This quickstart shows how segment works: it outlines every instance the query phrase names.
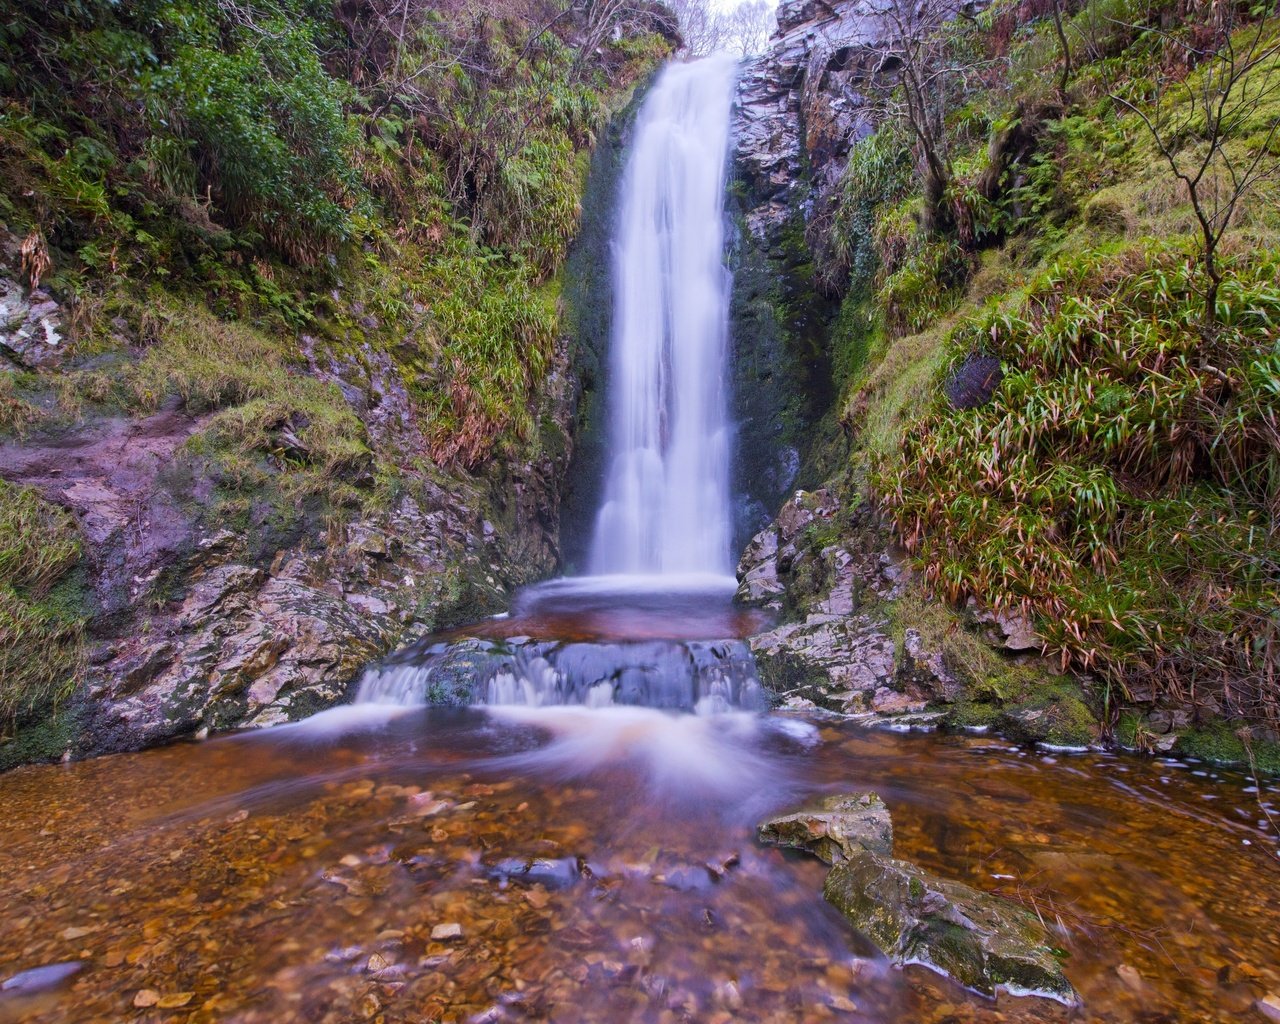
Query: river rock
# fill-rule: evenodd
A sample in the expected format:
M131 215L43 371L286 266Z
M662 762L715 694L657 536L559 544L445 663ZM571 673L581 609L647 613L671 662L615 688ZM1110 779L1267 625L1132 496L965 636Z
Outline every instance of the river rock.
M893 846L892 822L888 809L877 794L869 792L860 794L828 796L800 810L768 819L757 826L759 841L768 845L800 849L811 853L827 864L841 863L866 850L890 856Z
M82 970L84 965L80 960L46 965L22 971L7 978L0 985L0 991L27 994L38 992L57 986Z
M1015 994L1037 994L1074 1004L1075 992L1063 974L1048 932L1039 920L1015 904L954 881L941 879L911 863L893 858L892 821L878 794L866 792L825 797L810 806L760 822L757 835L763 844L806 850L832 866L824 887L824 897L897 964L919 963L989 996L1001 987Z
M1047 996L1069 1004L1075 1002L1075 992L1063 973L1048 933L1035 917L1016 905L957 882L940 879L907 862L868 852L834 866L824 886L824 896L860 931L869 937L893 962L922 964L989 996L1001 987L1012 993Z
M1280 994L1270 993L1257 1000L1255 1005L1261 1016L1267 1020L1280 1024Z

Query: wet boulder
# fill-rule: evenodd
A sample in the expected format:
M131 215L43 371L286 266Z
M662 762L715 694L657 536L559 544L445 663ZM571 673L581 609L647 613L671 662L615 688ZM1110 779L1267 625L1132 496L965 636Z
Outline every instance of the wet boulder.
M868 792L860 794L828 796L809 806L788 814L775 816L759 824L757 830L759 840L767 845L800 849L811 853L827 864L839 864L867 851L889 856L892 852L893 842L891 817L886 806L877 794Z
M929 967L991 997L999 987L1016 994L1040 995L1073 1004L1075 993L1065 976L1046 930L1035 917L1013 903L953 881L940 879L905 861L868 853L833 866L824 887L824 895L858 930L874 941L896 964L917 963Z
M824 897L895 963L924 965L990 997L1001 987L1013 994L1043 996L1074 1005L1076 994L1063 973L1048 929L1034 916L1013 902L934 875L913 864L893 857L892 821L888 810L878 795L871 792L829 796L789 814L776 816L758 824L758 837L763 844L806 850L832 866L824 886Z

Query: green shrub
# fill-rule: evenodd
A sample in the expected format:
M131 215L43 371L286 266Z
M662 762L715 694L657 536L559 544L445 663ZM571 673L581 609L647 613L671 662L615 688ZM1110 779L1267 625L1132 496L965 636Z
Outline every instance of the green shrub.
M960 289L966 282L972 267L972 258L955 242L947 240L926 241L920 238L899 267L886 278L875 299L882 312L888 329L895 334L919 333L955 306L961 296Z

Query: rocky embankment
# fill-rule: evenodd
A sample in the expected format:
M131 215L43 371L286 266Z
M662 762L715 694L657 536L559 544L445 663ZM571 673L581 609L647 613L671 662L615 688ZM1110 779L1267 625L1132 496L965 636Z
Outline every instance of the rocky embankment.
M781 706L800 711L818 709L846 715L891 718L900 724L996 727L1016 739L1062 746L1084 746L1097 740L1097 728L1073 681L1056 676L1039 655L1040 644L1024 618L969 608L962 615L923 595L921 585L869 503L842 504L829 489L794 494L771 524L752 539L738 566L738 602L771 610L778 624L749 638L761 679Z
M419 468L392 495L377 494L371 471L356 469L347 481L363 496L359 511L343 516L317 514L303 505L288 523L266 501L256 501L230 519L212 514L222 482L191 449L207 422L172 401L151 416L91 414L0 441L0 477L73 514L81 542L82 603L89 610L79 682L54 714L33 713L0 746L0 765L137 748L205 730L295 720L341 700L364 663L429 630L501 610L513 589L557 565L559 496L570 455L575 384L565 343L547 375L538 420L542 430L521 456L495 461L476 474ZM404 464L423 466L423 439L401 374L385 355L372 351L343 362L310 358L310 373L333 384L366 426L371 450L398 453ZM0 279L0 365L11 374L59 364L68 313L50 295ZM296 423L276 424L278 458L301 457Z

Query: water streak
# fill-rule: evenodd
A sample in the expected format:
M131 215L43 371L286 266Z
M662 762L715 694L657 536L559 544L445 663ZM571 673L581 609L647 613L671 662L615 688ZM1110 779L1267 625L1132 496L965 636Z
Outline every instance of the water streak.
M667 67L641 109L624 181L614 266L615 300L611 360L611 413L610 461L589 563L592 574L697 572L730 574L729 468L731 435L726 413L725 358L730 276L723 262L723 210L730 117L736 62L723 56Z

